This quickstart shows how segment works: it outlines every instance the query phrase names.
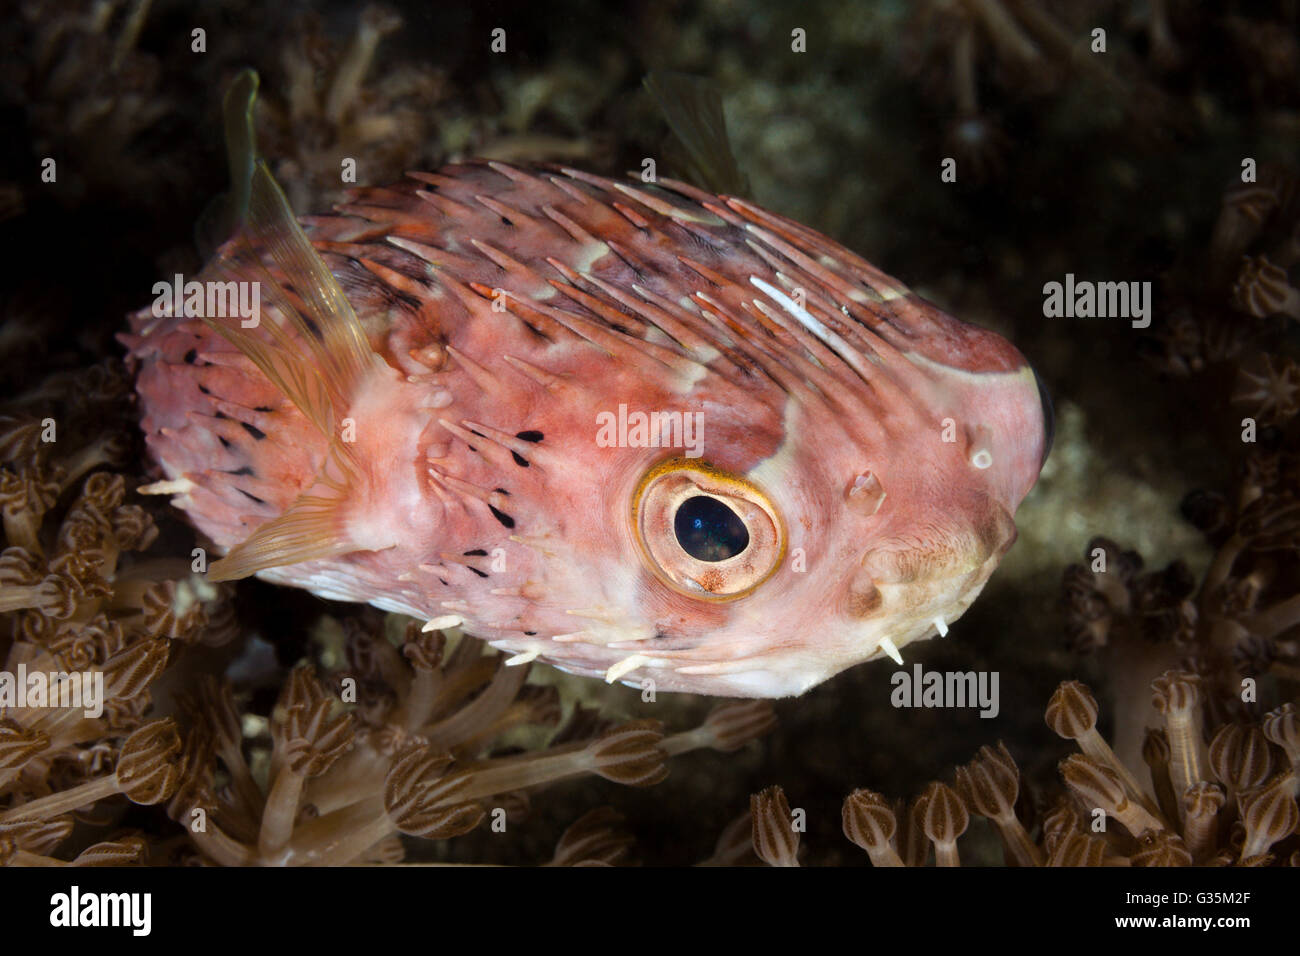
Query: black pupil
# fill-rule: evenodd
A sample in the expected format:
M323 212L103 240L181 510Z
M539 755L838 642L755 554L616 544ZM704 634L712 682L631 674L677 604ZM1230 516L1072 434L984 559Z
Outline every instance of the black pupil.
M718 500L707 496L696 496L686 500L679 506L675 518L675 533L679 544L687 554L700 561L711 562L723 561L743 552L749 544L749 534L742 520L730 507Z

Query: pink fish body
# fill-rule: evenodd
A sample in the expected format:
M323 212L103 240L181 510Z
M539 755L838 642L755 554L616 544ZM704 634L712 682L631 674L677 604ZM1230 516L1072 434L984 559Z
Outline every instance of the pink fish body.
M147 443L175 503L226 557L210 566L214 578L249 576L429 619L431 628L456 625L523 661L540 659L572 672L674 691L763 698L798 694L852 665L944 631L973 601L1015 537L1014 512L1038 477L1051 420L1032 368L1004 338L953 319L826 237L738 198L716 196L674 181L621 183L578 172L472 163L357 192L333 214L301 220L311 246L264 229L226 247L200 279L260 283L260 324L245 329L237 316L136 313L126 342L136 368Z

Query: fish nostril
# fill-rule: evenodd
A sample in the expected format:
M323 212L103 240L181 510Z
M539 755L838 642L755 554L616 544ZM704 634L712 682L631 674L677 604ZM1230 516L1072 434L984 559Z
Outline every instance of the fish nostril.
M1040 463L1040 467L1045 463L1054 443L1055 423L1054 410L1051 397L1041 377L1031 364L1031 371L1033 371L1039 394L1044 424L1044 447Z

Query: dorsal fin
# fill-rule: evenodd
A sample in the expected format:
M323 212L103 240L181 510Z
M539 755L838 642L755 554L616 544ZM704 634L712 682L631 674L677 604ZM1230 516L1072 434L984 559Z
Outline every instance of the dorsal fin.
M716 87L706 79L683 74L656 70L649 73L643 80L644 87L655 99L673 132L687 153L691 178L701 185L716 193L745 196L749 194L749 182L736 160L729 141L721 98Z

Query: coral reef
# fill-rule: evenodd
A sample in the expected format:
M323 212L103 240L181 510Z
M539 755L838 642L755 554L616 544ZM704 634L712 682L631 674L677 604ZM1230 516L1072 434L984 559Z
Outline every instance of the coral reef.
M8 49L0 79L5 98L29 102L27 121L31 135L30 148L35 156L65 160L59 200L73 206L93 192L111 190L117 197L148 197L149 202L160 202L177 187L187 168L174 153L160 163L157 149L164 141L166 119L176 108L175 97L160 88L161 68L157 58L137 47L151 4L137 0L72 6L55 2L23 3L16 8L16 20L6 32ZM39 189L39 181L24 179L12 184L16 198L10 201L10 215L27 188ZM97 162L75 161L93 155Z
M1045 719L1054 732L1076 743L1080 752L1061 760L1057 787L1027 795L1016 763L1004 743L981 747L974 760L956 769L952 784L934 780L913 801L890 801L877 792L859 788L845 798L842 810L843 835L866 852L874 866L961 866L960 840L977 818L996 831L1005 863L1014 866L1300 866L1300 808L1300 712L1289 702L1264 715L1262 722L1236 721L1214 725L1204 717L1209 710L1199 675L1171 670L1153 682L1151 701L1163 716L1163 726L1147 729L1143 750L1150 781L1144 786L1097 730L1098 706L1088 687L1076 681L1063 681L1049 703ZM798 866L800 832L782 787L773 787L752 797L752 841L755 854L770 866Z
M294 209L323 209L339 199L345 182L388 182L398 180L408 167L434 164L443 157L430 149L441 102L448 92L444 75L431 67L410 63L382 71L380 51L385 38L403 28L403 18L394 11L377 5L362 9L346 46L331 42L317 16L302 14L292 31L297 40L285 46L278 70L271 73L271 94L258 100L257 129L262 150L274 158L277 181L286 184ZM350 160L355 166L348 181L343 178L343 164Z

